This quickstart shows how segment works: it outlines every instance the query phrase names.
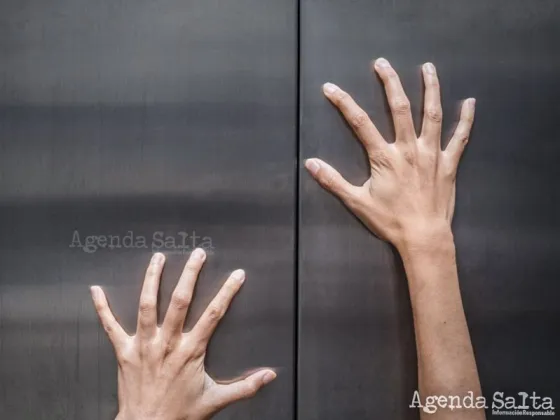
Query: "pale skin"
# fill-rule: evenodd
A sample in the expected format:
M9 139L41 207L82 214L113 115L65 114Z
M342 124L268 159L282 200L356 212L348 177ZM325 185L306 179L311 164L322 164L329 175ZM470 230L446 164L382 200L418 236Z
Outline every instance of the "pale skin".
M251 397L262 387L276 378L276 373L269 368L261 369L240 380L227 383L220 383L212 379L205 371L205 359L208 343L214 331L245 279L244 270L237 270L233 272L193 328L187 332L183 332L184 324L188 309L193 296L194 286L206 257L203 249L196 249L191 255L172 295L171 302L162 325L158 327L157 316L157 295L165 257L157 252L152 258L145 277L139 305L137 329L133 336L127 334L116 320L110 309L103 290L98 286L91 287L93 301L101 322L114 348L118 364L118 391L119 411L116 420L196 420L207 419L223 408L239 400Z
M369 117L346 92L329 82L323 86L324 94L341 112L363 145L369 159L370 176L362 186L355 186L346 181L339 172L325 162L317 158L308 159L305 164L312 176L326 189L337 197L378 237L393 244L401 255L407 276L413 311L417 350L419 391L423 402L427 396L464 396L471 390L476 397L482 394L473 350L463 308L459 286L455 256L455 249L451 225L455 204L455 182L460 158L468 141L474 118L475 101L472 97L463 102L458 126L445 148L441 145L442 113L439 83L435 67L430 63L423 64L422 71L425 88L424 116L420 136L415 131L409 102L396 72L386 59L377 59L373 67L383 82L393 118L396 140L389 144L381 135ZM483 409L452 410L440 408L434 415L420 411L421 418L478 420L486 417Z
M308 159L305 166L320 184L339 198L377 236L393 244L403 259L411 296L417 345L419 390L423 401L428 396L462 396L471 391L476 396L481 395L479 379L460 294L451 224L455 203L455 182L459 161L469 137L474 117L474 98L464 101L458 126L445 149L441 149L441 125L442 115L438 79L434 66L428 63L422 69L425 85L424 119L420 137L415 133L408 101L396 72L385 59L378 59L374 67L384 83L394 122L396 137L394 144L386 142L367 115L346 92L331 83L324 86L324 94L343 114L364 146L369 158L371 175L361 187L350 184L331 166L317 158ZM102 289L96 285L92 287L93 300L101 321L115 349L118 365L119 420L191 420L206 419L233 402L250 397L277 376L272 369L262 369L236 382L225 384L214 381L205 371L204 360L209 339L246 277L241 269L233 273L192 330L183 333L184 321L192 298L195 283L205 258L203 250L196 250L189 259L173 294L170 306L161 327L157 323L157 295L164 259L163 254L155 254L147 271L140 300L137 331L133 336L128 335L114 318ZM434 414L421 413L421 418L478 420L486 418L483 409L452 410L440 409Z

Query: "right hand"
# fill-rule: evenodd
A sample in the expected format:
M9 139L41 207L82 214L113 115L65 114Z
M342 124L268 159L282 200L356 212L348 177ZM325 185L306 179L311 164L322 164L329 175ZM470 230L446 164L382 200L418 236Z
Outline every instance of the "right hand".
M348 93L330 83L324 85L324 94L341 112L365 147L370 162L370 176L362 186L355 186L346 181L334 168L317 158L306 160L306 166L314 178L326 189L341 199L349 208L377 236L392 243L399 249L405 244L429 241L435 233L450 233L455 201L455 179L460 158L468 140L474 117L475 101L470 98L463 103L460 121L452 138L445 149L441 149L441 132L442 112L439 83L435 68L430 62L423 66L425 93L423 128L420 137L416 135L408 100L396 72L385 59L377 59L374 67L383 82L393 117L396 136L395 143L387 143L368 116L354 101Z

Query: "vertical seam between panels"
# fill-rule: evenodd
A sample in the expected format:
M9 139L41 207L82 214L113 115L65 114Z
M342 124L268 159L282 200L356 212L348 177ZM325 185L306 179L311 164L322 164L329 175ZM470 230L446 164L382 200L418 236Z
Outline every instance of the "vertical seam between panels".
M300 271L299 253L300 227L301 187L300 182L301 150L300 146L301 142L301 43L301 4L302 0L295 0L296 16L295 22L296 40L296 59L295 63L296 67L296 121L295 128L296 132L295 167L295 198L294 239L294 344L294 419L298 420L299 416L299 347L300 325L300 279L299 275Z

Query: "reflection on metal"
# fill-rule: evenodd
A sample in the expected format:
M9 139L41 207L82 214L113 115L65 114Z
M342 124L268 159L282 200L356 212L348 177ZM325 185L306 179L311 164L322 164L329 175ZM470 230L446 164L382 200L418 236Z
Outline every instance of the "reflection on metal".
M66 0L21 2L8 0L0 4L0 350L0 419L67 419L96 420L114 418L116 407L116 366L110 345L100 328L90 301L88 285L104 285L112 306L129 332L133 331L143 272L154 249L169 254L161 294L160 310L162 315L191 245L206 247L210 255L198 284L195 305L188 320L191 326L232 269L246 268L248 279L212 342L208 363L210 372L220 378L234 377L253 367L272 366L280 370L278 379L254 399L231 407L217 417L222 419L293 418L294 253L296 122L296 12L294 0L263 3L255 0L188 2L115 1L79 2ZM121 238L111 246L100 246L101 236ZM175 238L161 244L160 236Z
M381 84L370 72L370 60L385 56L398 70L413 107L415 122L421 121L422 90L419 66L428 60L436 64L442 85L446 140L454 125L458 101L471 96L477 98L477 113L474 132L460 168L455 225L461 286L484 392L490 397L496 391L533 391L560 401L558 381L560 342L556 334L560 320L560 282L558 202L560 191L556 186L560 145L557 139L560 60L558 50L560 10L555 2L487 1L450 2L302 0L301 47L302 125L300 135L302 157L318 156L331 163L356 184L364 181L368 173L362 149L341 118L321 95L321 83L331 81L348 90L372 117L382 133L392 140L393 134ZM416 361L410 304L400 263L390 247L374 238L333 198L319 188L308 175L301 176L300 251L299 418L307 420L342 419L417 419L418 411L408 408L416 385Z
M299 309L297 418L305 420L385 418L400 419L418 418L417 412L408 408L416 385L416 364L410 303L399 257L385 244L375 239L333 198L302 173L298 204L294 189L296 156L319 156L335 164L352 182L363 182L367 172L363 152L336 111L322 97L319 86L326 81L336 82L354 95L389 139L393 133L381 86L368 72L369 60L385 55L399 71L419 122L422 96L418 66L426 60L436 63L442 83L446 134L452 129L458 101L471 95L478 99L475 130L459 174L455 230L463 295L485 393L532 390L560 402L558 382L560 343L554 335L559 319L558 205L560 190L551 186L558 176L557 99L560 95L556 41L560 35L560 11L553 1L527 2L509 0L457 2L301 0L300 151L296 150L297 1L133 1L7 0L0 3L0 419L67 419L96 420L110 418L116 411L116 368L110 345L98 325L89 297L88 285L104 285L115 312L129 331L133 330L142 274L153 250L162 250L169 255L160 298L162 316L190 246L205 246L210 255L198 285L190 326L233 268L245 267L249 278L212 342L208 363L210 371L218 377L232 377L256 366L276 366L280 377L254 399L231 407L217 417L223 419L294 419L294 322ZM295 240L298 244L299 295L295 298ZM120 245L102 246L99 237L114 236ZM295 238L297 216L300 236Z

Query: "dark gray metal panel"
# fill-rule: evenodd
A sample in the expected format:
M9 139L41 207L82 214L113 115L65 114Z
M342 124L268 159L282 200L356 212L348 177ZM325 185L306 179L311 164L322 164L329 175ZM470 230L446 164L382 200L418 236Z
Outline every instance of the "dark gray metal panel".
M88 285L104 285L113 308L130 332L133 328L143 273L161 231L181 246L181 232L196 236L194 244L213 247L197 288L196 302L188 323L194 322L230 271L243 266L249 277L211 344L208 366L211 373L226 379L258 365L278 367L279 379L254 399L227 409L218 419L285 419L293 417L294 251L296 124L296 6L294 0L267 2L243 0L233 2L169 0L152 1L14 0L0 2L0 419L68 419L95 420L112 418L116 408L116 367L109 342L100 328L90 301ZM119 249L70 247L76 230L83 246L87 236L104 235L146 237L146 245L123 243ZM186 257L169 244L163 251L169 255L164 277L160 308L162 315Z
M462 292L485 394L491 396L497 389L504 392L533 391L560 402L559 355L560 297L559 224L558 160L560 144L557 140L560 89L558 43L560 36L560 7L554 1L370 1L302 0L301 29L302 108L301 157L320 156L334 165L352 182L363 183L368 173L362 149L341 118L322 96L320 85L330 80L348 90L373 118L382 133L392 140L393 134L381 84L369 71L369 61L383 55L397 68L411 100L416 122L420 121L422 90L419 65L427 61L436 63L442 84L447 140L456 120L459 100L472 96L477 97L477 114L474 133L460 168L455 226ZM393 419L416 418L418 413L408 408L416 385L415 351L410 304L400 263L387 245L375 239L336 201L304 174L301 183L300 270L299 413L301 419Z

